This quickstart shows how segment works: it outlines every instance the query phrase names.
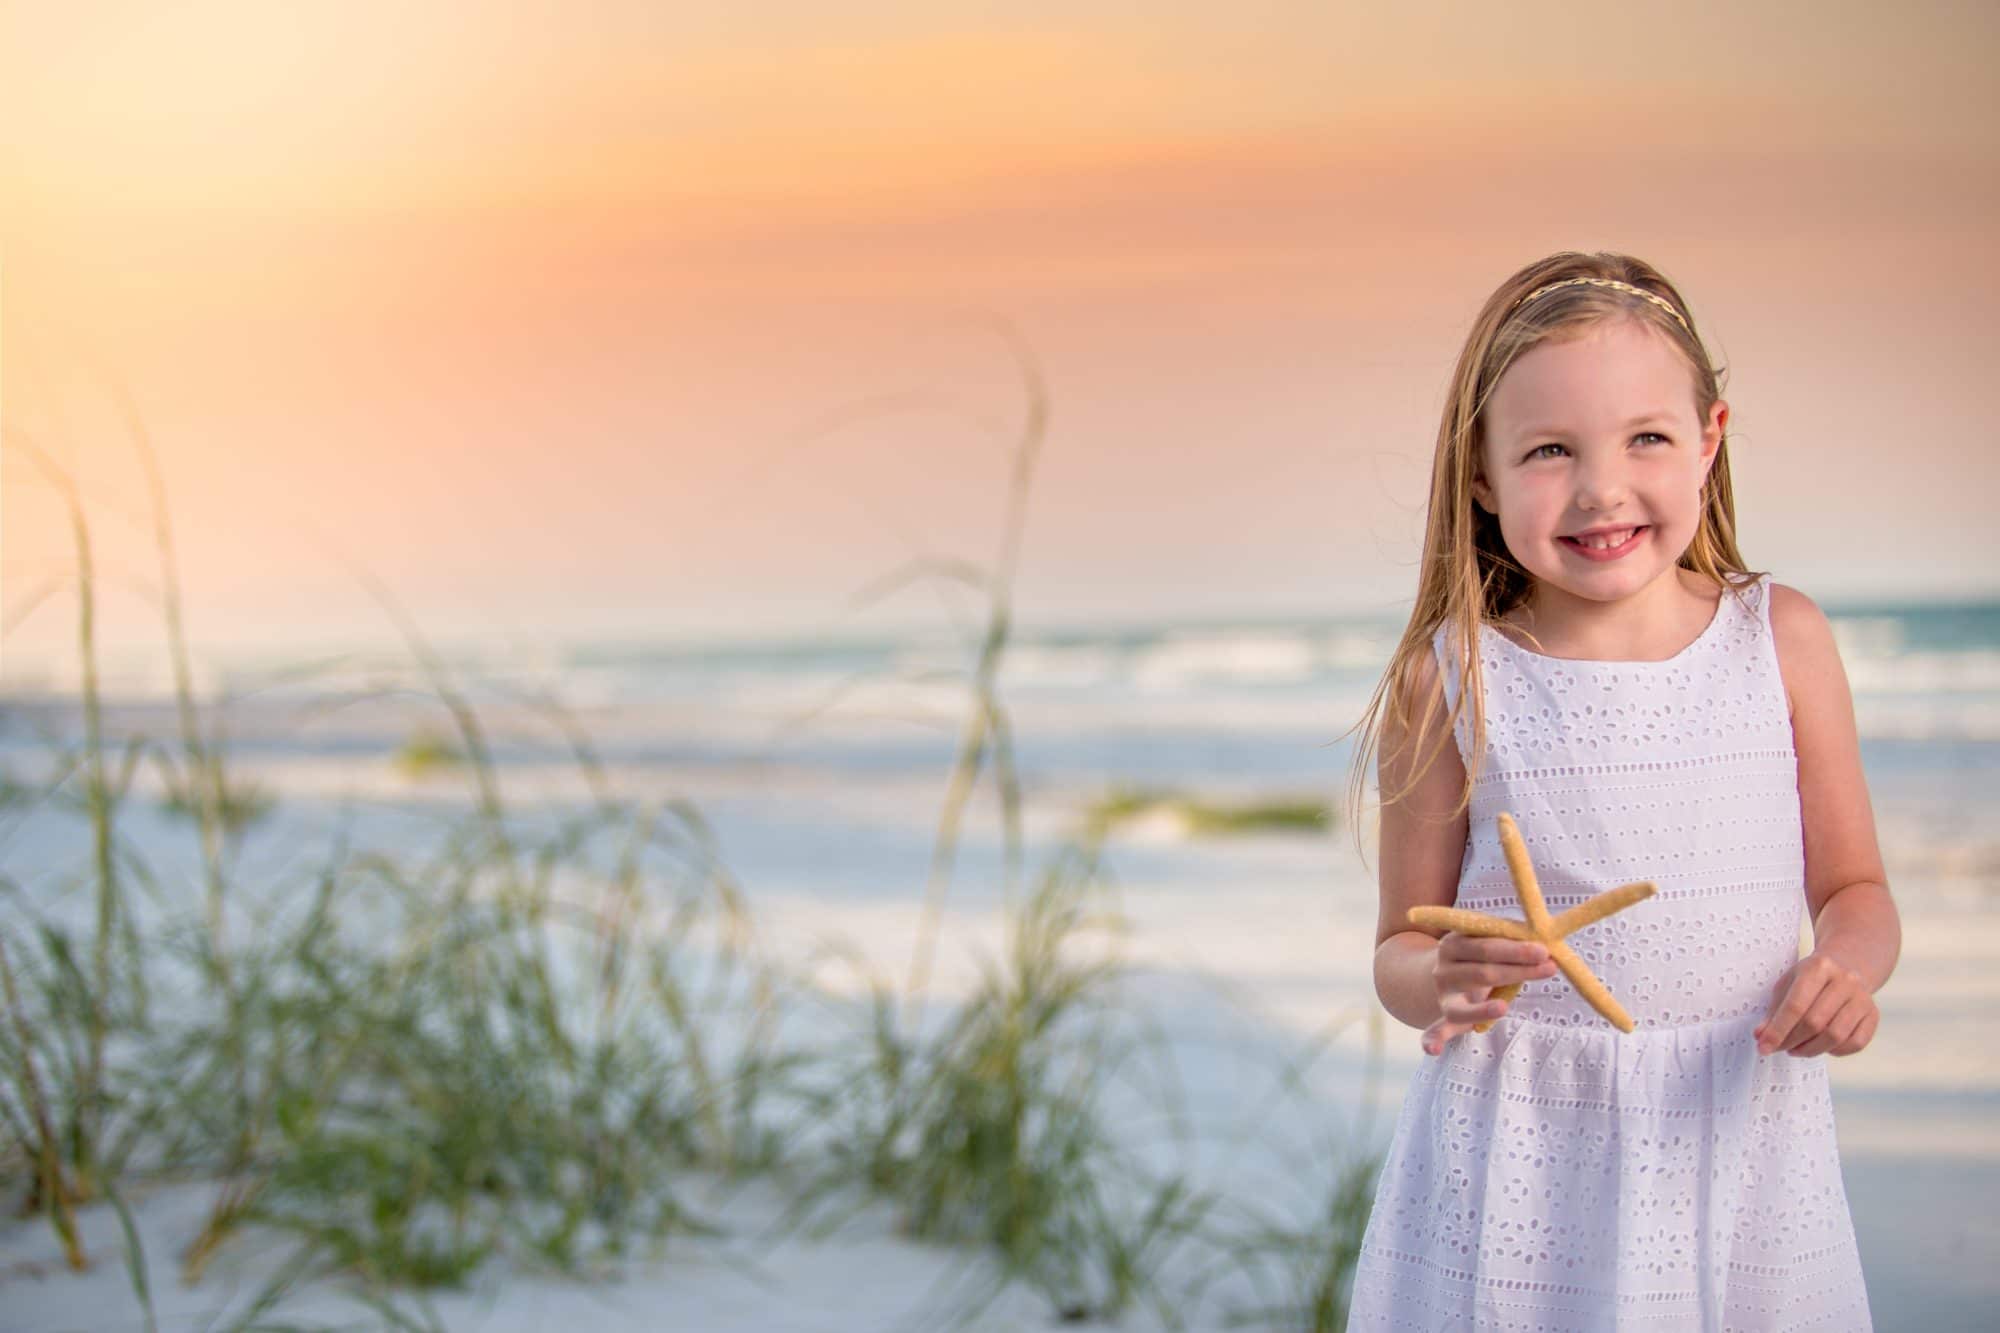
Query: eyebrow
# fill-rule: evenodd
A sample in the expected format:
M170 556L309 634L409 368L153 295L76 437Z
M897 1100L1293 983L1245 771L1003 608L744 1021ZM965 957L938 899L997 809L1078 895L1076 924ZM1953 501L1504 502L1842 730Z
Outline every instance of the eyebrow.
M1634 429L1641 426L1656 424L1671 424L1672 420L1671 414L1663 411L1654 411L1639 415L1624 423L1624 429ZM1559 434L1563 433L1562 427L1534 426L1516 432L1517 436Z

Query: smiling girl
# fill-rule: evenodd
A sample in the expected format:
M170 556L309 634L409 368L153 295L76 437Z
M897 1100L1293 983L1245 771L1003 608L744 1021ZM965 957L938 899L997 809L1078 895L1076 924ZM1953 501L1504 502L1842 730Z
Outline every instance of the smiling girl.
M1649 265L1625 255L1560 253L1519 270L1488 298L1461 354L1437 442L1418 595L1410 622L1363 722L1354 791L1375 760L1381 803L1376 989L1388 1011L1422 1033L1426 1059L1412 1080L1380 1178L1352 1290L1350 1329L1869 1329L1870 1314L1840 1171L1825 1060L1864 1049L1880 1017L1872 997L1895 967L1901 932L1881 867L1847 686L1827 619L1807 596L1748 569L1738 549L1720 382L1680 293ZM1633 1031L1615 1029L1568 984L1542 943L1423 930L1409 912L1426 904L1508 916L1519 910L1496 828L1502 811L1516 820L1553 915L1627 881L1654 881L1658 894L1572 933L1566 942L1632 1015ZM1801 913L1811 918L1815 948L1799 958Z

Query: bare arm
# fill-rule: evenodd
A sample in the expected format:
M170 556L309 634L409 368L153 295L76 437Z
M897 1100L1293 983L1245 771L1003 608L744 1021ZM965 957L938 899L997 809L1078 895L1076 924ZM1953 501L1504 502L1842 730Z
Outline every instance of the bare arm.
M1380 820L1379 903L1374 979L1377 995L1390 1014L1411 1027L1428 1028L1443 1015L1434 975L1440 937L1409 924L1408 909L1421 905L1452 905L1469 829L1466 812L1457 808L1465 780L1464 764L1448 735L1439 731L1444 707L1436 661L1426 652L1404 694L1408 718L1419 721L1435 708L1433 728L1414 738L1392 705L1384 715L1378 759L1378 785L1383 795ZM1412 789L1400 799L1391 799L1429 759Z
M1760 1054L1782 1051L1798 1057L1854 1055L1871 1041L1881 1017L1872 995L1888 980L1901 950L1900 921L1886 883L1860 757L1851 696L1830 627L1819 608L1795 589L1772 585L1771 619L1791 716L1797 762L1807 898L1814 929L1814 950L1779 978L1771 1011L1757 1031Z
M1805 851L1806 893L1814 930L1815 952L1826 952L1857 973L1871 993L1885 984L1900 954L1900 922L1888 889L1861 761L1851 695L1832 632L1824 613L1802 592L1773 584L1772 623L1792 716Z

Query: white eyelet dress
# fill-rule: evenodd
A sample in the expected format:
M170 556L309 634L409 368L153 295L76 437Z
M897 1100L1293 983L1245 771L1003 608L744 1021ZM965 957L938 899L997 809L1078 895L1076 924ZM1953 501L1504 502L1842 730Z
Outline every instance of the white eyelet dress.
M1637 1025L1629 1035L1615 1029L1560 976L1529 982L1488 1032L1461 1034L1414 1073L1380 1176L1352 1287L1349 1330L1705 1330L1871 1330L1872 1324L1838 1157L1826 1056L1759 1055L1753 1033L1773 1005L1775 983L1797 961L1804 906L1804 860L1792 733L1769 621L1768 575L1723 596L1709 628L1675 657L1655 662L1565 660L1539 655L1482 626L1487 736L1483 768L1473 787L1456 906L1519 919L1494 820L1504 810L1517 820L1552 915L1619 884L1650 879L1658 893L1567 938ZM1434 640L1448 700L1457 697L1456 670L1442 631Z

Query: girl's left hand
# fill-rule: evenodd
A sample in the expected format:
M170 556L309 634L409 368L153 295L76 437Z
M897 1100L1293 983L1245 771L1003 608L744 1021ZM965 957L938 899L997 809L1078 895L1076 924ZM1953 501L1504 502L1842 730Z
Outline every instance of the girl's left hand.
M1774 995L1781 998L1757 1033L1759 1055L1782 1051L1803 1058L1828 1053L1838 1056L1854 1054L1868 1045L1879 1023L1879 1011L1860 974L1828 955L1816 950L1790 968L1774 986Z

